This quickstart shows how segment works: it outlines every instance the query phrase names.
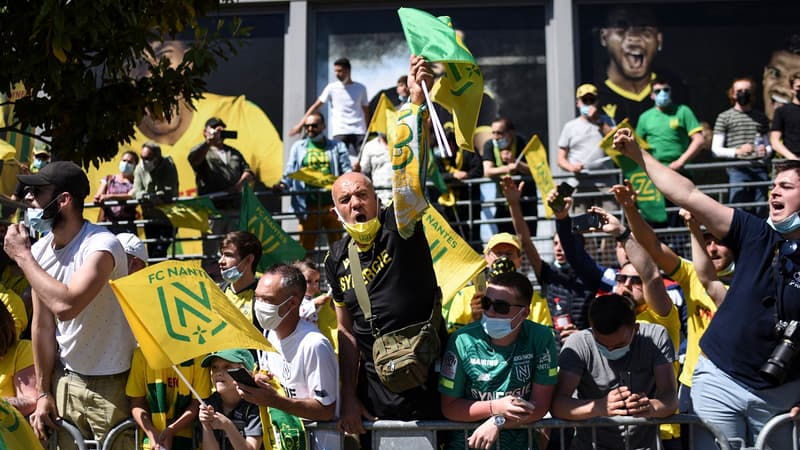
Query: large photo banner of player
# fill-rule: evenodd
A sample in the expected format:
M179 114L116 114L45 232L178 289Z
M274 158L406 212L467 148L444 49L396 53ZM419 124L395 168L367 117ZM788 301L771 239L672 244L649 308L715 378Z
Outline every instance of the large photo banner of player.
M627 116L634 125L639 115L654 104L650 91L650 81L657 78L668 82L672 88L672 101L689 105L699 120L708 122L713 126L716 115L731 106L727 91L737 77L750 77L754 80L753 105L772 118L775 107L791 100L794 94L789 85L789 77L800 70L800 27L797 20L800 15L800 2L752 2L683 2L604 4L579 5L576 9L578 37L577 68L577 83L590 82L597 85L603 111L618 122Z

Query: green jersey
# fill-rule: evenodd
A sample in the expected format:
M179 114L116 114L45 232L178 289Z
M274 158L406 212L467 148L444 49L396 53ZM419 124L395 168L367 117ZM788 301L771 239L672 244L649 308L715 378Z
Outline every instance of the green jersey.
M557 382L558 356L552 332L547 327L525 320L514 343L504 347L493 346L479 322L471 323L456 331L451 337L442 361L439 392L452 397L480 401L496 399L512 394L531 401L532 384L553 385ZM507 449L528 448L528 431L523 429L501 431L498 448ZM466 437L463 432L455 432L449 441L448 448L463 449Z

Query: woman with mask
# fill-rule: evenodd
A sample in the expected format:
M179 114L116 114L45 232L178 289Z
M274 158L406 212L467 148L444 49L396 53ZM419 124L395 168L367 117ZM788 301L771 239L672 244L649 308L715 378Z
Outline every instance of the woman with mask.
M93 199L94 203L102 204L107 201L114 201L123 203L132 198L134 175L134 170L139 161L138 155L132 151L127 151L122 155L119 165L119 173L106 176L101 181L100 187ZM136 225L132 222L137 219L138 215L135 205L117 205L113 206L101 206L98 222L109 221L113 223L106 227L114 233L128 232L133 234L137 234ZM124 224L118 224L117 221L128 221Z

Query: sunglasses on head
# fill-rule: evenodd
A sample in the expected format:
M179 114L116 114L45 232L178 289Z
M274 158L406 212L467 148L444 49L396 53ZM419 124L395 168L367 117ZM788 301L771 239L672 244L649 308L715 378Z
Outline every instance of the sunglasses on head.
M625 284L629 279L632 284L641 285L642 281L641 277L637 275L616 274L615 281L619 284Z
M513 304L503 300L496 300L491 298L485 295L481 300L481 306L483 310L488 310L491 306L497 314L509 314L511 306L516 307L522 308L525 306Z

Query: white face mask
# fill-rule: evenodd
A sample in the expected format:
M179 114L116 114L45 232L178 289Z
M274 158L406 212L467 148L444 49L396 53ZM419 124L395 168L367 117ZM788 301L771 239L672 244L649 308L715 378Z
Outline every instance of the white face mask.
M268 330L273 330L278 327L285 317L289 314L289 310L282 316L278 314L280 308L295 296L290 296L285 301L278 305L274 305L264 301L254 300L253 306L256 318L263 329Z

